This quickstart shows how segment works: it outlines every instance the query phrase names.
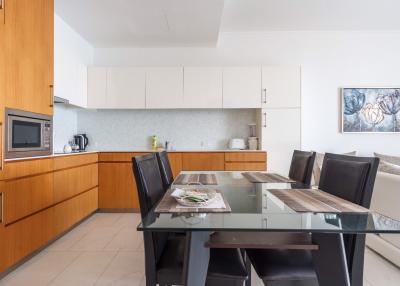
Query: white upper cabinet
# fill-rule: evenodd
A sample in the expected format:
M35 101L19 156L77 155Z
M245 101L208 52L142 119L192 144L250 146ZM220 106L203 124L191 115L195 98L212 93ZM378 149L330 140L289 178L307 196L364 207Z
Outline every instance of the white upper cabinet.
M87 77L87 87L88 97L87 108L103 108L106 106L107 80L107 68L103 67L89 67Z
M179 108L183 108L183 67L156 67L152 68L146 68L146 108L148 109Z
M262 103L261 72L261 67L225 67L223 70L223 108L260 108Z
M119 67L107 68L107 81L106 108L127 109L144 109L146 101L145 94L146 83L145 82L145 69L143 68Z
M222 108L222 98L223 94L222 83L222 67L184 67L184 101L183 108Z
M293 108L301 106L301 82L300 67L274 66L264 66L262 69L263 107L264 108Z

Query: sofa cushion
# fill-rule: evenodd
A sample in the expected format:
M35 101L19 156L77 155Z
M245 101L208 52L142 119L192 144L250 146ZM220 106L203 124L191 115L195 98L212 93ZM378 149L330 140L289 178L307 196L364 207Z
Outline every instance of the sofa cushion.
M385 161L380 161L379 165L379 169L377 169L381 172L384 172L396 175L400 175L400 165L396 165Z
M374 153L374 156L380 158L382 162L383 161L393 164L398 165L400 166L400 157L398 156L387 155L378 153Z
M318 186L319 184L321 172L321 170L325 154L316 152L316 156L315 161L313 167L313 173L314 185ZM356 155L356 151L351 151L353 152L343 153L343 155L347 155L352 156Z

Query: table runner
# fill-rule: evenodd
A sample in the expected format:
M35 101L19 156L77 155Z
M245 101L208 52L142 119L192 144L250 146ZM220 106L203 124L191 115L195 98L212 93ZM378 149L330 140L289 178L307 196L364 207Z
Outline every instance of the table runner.
M173 190L169 189L165 194L161 200L158 204L155 210L155 213L222 213L231 212L231 208L229 204L223 195L219 190L200 190L203 192L215 192L219 193L225 205L225 208L197 208L189 207L185 208L178 204L175 199L171 195Z
M290 183L295 182L295 181L281 175L273 173L252 172L245 172L241 174L251 182L254 183Z
M173 184L176 185L188 185L192 184L211 185L218 185L217 181L216 176L215 174L180 174L175 180Z
M272 190L267 190L272 194L278 198L282 201L292 209L297 212L301 212L342 213L362 213L369 212L369 210L356 204L350 202L320 190L304 189L276 189Z

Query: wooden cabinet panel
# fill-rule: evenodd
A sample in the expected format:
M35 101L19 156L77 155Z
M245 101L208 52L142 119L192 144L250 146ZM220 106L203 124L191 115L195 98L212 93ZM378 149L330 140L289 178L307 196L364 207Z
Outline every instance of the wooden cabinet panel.
M89 154L69 155L57 157L54 157L54 170L56 170L74 167L87 164L90 164L98 162L98 154L97 153L93 154Z
M4 182L4 220L7 225L28 215L53 205L54 201L53 184L53 174L51 173L14 180Z
M222 108L222 67L184 67L184 108Z
M78 194L98 186L98 167L97 163L94 164L86 165L69 169L54 172L54 199L55 203L59 202L72 197Z
M4 135L3 137L4 127L4 119L5 99L5 71L6 73L5 66L5 38L4 34L5 30L4 19L4 3L0 10L0 174L4 164L3 157L3 141Z
M168 153L168 157L171 167L174 178L176 178L182 170L182 153Z
M6 106L13 108L51 115L53 114L53 77L54 69L53 65L54 27L54 0L7 0L6 6L7 12L5 15L5 27L6 75L5 79L6 93Z
M226 162L225 165L225 170L228 171L266 171L266 162Z
M153 68L148 68L146 71L146 108L150 109L155 108L155 109L162 108L181 108L183 105L183 67L155 67Z
M266 160L266 153L264 152L229 152L225 153L225 161L228 162L265 162Z
M196 171L205 170L214 171L223 171L225 167L224 166L224 153L210 152L211 153L197 152L191 153L182 153L182 170L189 171Z
M263 108L293 108L301 106L301 82L300 69L299 67L277 66L264 66L262 69L263 100Z
M97 210L98 206L98 189L94 188L75 197L71 199L59 204L54 207L54 226L56 235L60 234L89 215Z
M28 176L30 176L53 171L53 158L47 158L45 159L19 160L17 161L6 162L3 170L0 174L0 180L6 180Z
M260 108L262 103L261 72L261 67L225 67L223 71L223 108Z
M138 197L136 185L133 174L132 167L132 163L128 162L112 162L108 163L99 163L99 208L115 208L138 209L139 207Z
M132 157L137 156L142 156L150 153L143 153L123 152L115 152L105 153L103 152L99 154L99 161L102 162L132 162Z

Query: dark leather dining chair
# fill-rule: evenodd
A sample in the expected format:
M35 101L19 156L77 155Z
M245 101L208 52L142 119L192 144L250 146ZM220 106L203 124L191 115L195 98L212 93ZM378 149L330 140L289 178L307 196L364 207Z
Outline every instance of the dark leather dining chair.
M185 244L186 236L176 236L166 232L160 232L144 231L145 270L146 276L146 285L183 285L183 276ZM155 154L148 155L132 158L133 171L138 190L141 215L142 219L152 210L165 193L160 171ZM210 249L210 258L206 283L207 286L220 286L222 285L235 286L243 285L248 276L242 254L239 249Z
M160 151L162 152L157 152L156 155L161 175L165 190L166 190L170 187L173 182L174 179L170 163L168 157L168 155L166 151Z
M359 157L326 153L324 159L321 174L319 189L357 204L366 208L369 208L372 196L372 192L379 163L379 159L374 157ZM258 275L263 281L265 285L291 285L294 281L303 285L318 285L317 275L314 269L314 262L312 252L304 250L246 250L247 253ZM365 234L343 234L344 245L350 279L352 286L362 286L363 280L364 251L365 247ZM331 263L328 258L321 262L324 263ZM317 263L321 263L320 258Z
M304 151L294 150L290 167L289 174L289 178L298 182L308 185L310 185L312 176L312 172L316 155L316 152L312 152Z

